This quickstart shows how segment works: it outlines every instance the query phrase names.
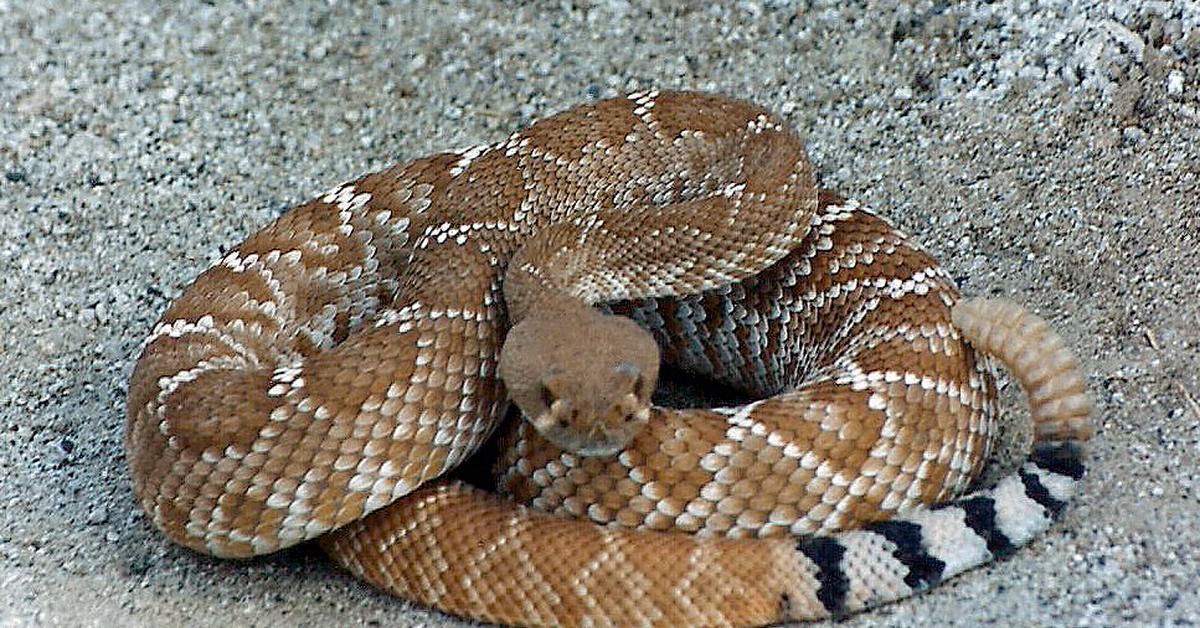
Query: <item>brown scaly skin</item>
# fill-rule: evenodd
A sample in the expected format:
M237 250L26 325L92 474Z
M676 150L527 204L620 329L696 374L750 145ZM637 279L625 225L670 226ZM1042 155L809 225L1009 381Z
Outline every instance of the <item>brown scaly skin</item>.
M338 187L280 217L200 276L169 309L153 332L131 378L126 449L136 494L155 524L177 543L220 556L245 556L268 552L322 535L400 498L470 456L495 428L506 406L495 365L505 330L501 275L509 265L528 270L537 282L587 302L701 290L753 274L787 254L816 206L816 191L801 139L756 105L720 97L685 93L647 93L564 111L494 145L416 160Z
M611 304L610 310L633 317L652 332L671 364L765 399L737 425L715 412L651 408L649 423L621 459L574 459L560 449L582 454L581 445L542 441L524 425L513 425L502 461L502 488L518 501L560 514L590 518L596 523L739 537L830 532L893 516L897 511L942 501L963 491L974 478L991 445L994 381L972 348L952 333L950 308L960 297L950 280L936 271L936 261L881 219L862 210L846 210L846 201L823 192L814 231L781 261L754 277L697 295ZM579 322L552 314L538 333L544 344L506 342L500 371L510 389L537 390L503 372L504 358L569 341ZM594 364L589 353L564 351L555 367L569 363L586 383ZM725 450L742 450L753 457L734 468L699 458ZM895 367L897 381L872 387L860 372ZM722 334L720 330L752 328L748 313L779 311L774 317L759 317L760 333ZM966 382L961 390L939 390L918 380L932 377L954 386ZM882 390L899 400L873 409L870 398ZM604 339L604 356L619 351L623 336ZM754 358L739 363L711 358L724 352ZM820 461L805 465L789 451L811 453ZM758 439L740 436L748 428L762 430ZM678 457L681 451L696 451L695 459ZM545 436L535 417L531 425ZM849 478L839 487L835 475Z
M489 146L415 160L336 188L280 217L195 280L157 324L131 377L126 450L136 495L152 522L177 543L218 556L254 556L317 537L333 559L376 586L446 612L494 622L535 625L749 625L843 614L903 597L1026 544L1062 510L1082 473L1080 444L1091 434L1086 399L1074 360L1045 324L1015 307L961 308L945 276L889 226L819 195L799 137L759 107L714 95L651 91L571 109ZM502 367L522 408L532 409L549 437L598 454L627 443L619 455L581 458L567 452L534 453L523 436L506 455L515 462L503 477L558 491L581 487L550 507L607 523L606 528L533 511L437 477L466 460L496 428L507 407ZM919 507L957 495L968 485L989 447L995 389L969 343L1000 357L1029 387L1038 425L1035 452L1021 471L990 488L929 509ZM771 398L742 407L666 414L655 409L639 432L639 409L657 362L645 335L589 306L659 299L638 314L670 362ZM579 343L595 362L572 356L554 326L617 327L615 352ZM848 529L832 537L740 539L777 530ZM861 239L837 245L844 226L862 222ZM671 528L719 533L706 536L650 532ZM510 320L512 356L500 354ZM585 412L561 433L557 419Z

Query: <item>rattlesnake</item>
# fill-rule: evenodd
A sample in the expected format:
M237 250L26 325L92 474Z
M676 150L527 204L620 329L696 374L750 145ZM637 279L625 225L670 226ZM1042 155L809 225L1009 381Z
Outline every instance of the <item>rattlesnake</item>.
M1063 508L1082 472L1082 444L1090 436L1089 405L1074 360L1046 324L1011 303L960 300L952 282L933 260L878 216L831 194L819 193L800 138L768 112L746 102L697 93L647 92L570 109L492 144L415 160L338 187L280 217L198 277L155 326L130 380L126 450L135 491L154 525L179 544L217 556L244 558L316 538L335 560L374 585L454 614L503 623L553 625L756 624L839 615L905 596L1027 543ZM1022 468L993 487L963 496L987 456L994 432L995 384L979 350L999 357L1029 392L1035 425L1035 452ZM730 408L671 410L650 406L661 351L665 362L764 399ZM528 418L503 429L497 474L504 499L442 476L472 455L496 431L507 408L505 385Z

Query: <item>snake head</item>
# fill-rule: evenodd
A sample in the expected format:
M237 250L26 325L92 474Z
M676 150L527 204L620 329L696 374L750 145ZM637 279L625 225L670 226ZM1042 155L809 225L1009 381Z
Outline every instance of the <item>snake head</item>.
M539 434L557 446L584 456L611 456L624 449L649 421L651 407L650 398L657 382L659 363L658 349L652 337L629 319L604 315L589 309L591 315L525 319L511 330L501 352L500 373L513 400Z

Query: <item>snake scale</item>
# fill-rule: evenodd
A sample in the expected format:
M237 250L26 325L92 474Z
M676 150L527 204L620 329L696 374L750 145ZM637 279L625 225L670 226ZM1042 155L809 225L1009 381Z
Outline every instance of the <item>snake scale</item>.
M344 184L284 214L201 274L167 310L148 338L130 381L126 449L136 494L153 524L177 543L214 556L247 558L316 538L335 561L377 587L449 613L498 623L533 625L750 625L837 616L903 597L1027 544L1063 509L1082 474L1083 445L1091 435L1090 407L1076 361L1043 321L1006 301L963 300L935 261L879 216L818 188L800 137L769 112L746 102L708 94L651 91L568 109L493 144L418 159ZM971 489L995 434L996 390L988 355L1004 363L1027 392L1035 425L1033 451L1022 467L990 488ZM660 363L740 389L757 400L729 407L672 409L651 404ZM503 497L446 476L494 436L501 444L494 475ZM526 418L502 425L511 397Z

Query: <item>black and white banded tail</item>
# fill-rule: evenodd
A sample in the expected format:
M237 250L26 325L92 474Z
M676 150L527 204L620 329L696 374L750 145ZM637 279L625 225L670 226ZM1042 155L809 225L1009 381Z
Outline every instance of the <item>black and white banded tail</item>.
M1016 304L997 300L971 300L958 303L951 312L955 324L976 348L999 359L1021 384L1029 399L1034 426L1034 446L1028 460L1015 472L993 486L929 509L920 509L830 537L807 537L796 548L816 567L818 586L816 596L830 616L839 617L918 593L971 568L1007 556L1042 533L1066 507L1084 473L1084 444L1092 436L1091 405L1076 359L1044 321Z

